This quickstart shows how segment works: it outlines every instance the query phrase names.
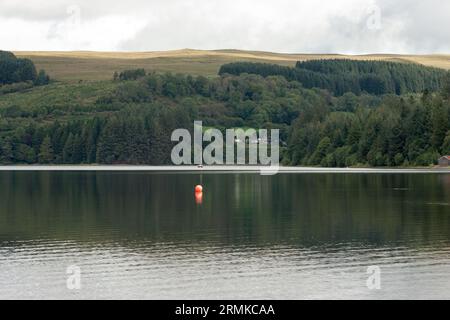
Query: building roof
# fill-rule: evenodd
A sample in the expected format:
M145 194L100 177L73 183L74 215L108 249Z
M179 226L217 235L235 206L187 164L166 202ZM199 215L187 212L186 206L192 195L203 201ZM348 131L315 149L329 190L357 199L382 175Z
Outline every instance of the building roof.
M439 159L445 159L450 161L450 155L446 155L444 156L443 156Z

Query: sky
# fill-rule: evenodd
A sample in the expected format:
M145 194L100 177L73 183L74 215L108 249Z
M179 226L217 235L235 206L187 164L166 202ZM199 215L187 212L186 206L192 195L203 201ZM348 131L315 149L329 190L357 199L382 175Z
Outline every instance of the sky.
M450 53L450 0L247 0L129 0L125 1L105 0L0 0L0 50L37 50L150 51L170 50L187 48L198 49L237 49L297 53L331 53L354 54L381 53L415 54Z

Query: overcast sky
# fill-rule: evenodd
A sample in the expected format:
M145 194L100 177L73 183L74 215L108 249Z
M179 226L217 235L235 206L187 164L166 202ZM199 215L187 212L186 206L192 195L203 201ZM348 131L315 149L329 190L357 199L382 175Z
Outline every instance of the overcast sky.
M146 51L188 48L203 49L222 49L226 48L305 53L348 53L352 54L375 53L450 53L450 0L249 0L129 0L125 1L107 0L0 0L0 50L57 50Z

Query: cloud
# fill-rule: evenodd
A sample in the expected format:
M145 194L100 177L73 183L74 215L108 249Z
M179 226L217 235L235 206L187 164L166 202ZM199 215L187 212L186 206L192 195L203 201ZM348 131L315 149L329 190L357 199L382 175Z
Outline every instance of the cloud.
M450 2L445 0L399 0L395 1L383 0L244 0L239 2L220 0L130 0L126 1L90 0L64 0L54 1L30 0L26 1L0 0L0 42L4 50L163 50L186 48L209 49L229 48L286 52L327 53L417 53L450 52Z

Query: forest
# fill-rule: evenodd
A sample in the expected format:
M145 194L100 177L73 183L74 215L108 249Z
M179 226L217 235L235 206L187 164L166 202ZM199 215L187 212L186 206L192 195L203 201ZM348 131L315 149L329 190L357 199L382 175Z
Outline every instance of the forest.
M177 128L192 128L194 120L202 120L204 128L213 127L223 130L230 128L280 129L282 164L337 167L358 166L429 166L435 164L440 155L450 153L450 74L444 71L409 64L336 61L313 61L308 63L299 62L295 68L323 76L334 89L319 86L275 72L269 72L269 65L238 63L232 65L254 67L255 72L239 72L230 65L223 66L218 77L209 78L182 74L158 73L141 69L118 72L111 76L111 80L80 83L65 83L51 82L22 91L0 95L0 164L170 164L170 154L173 144L170 140L171 132ZM363 89L369 75L383 80L385 92ZM344 92L336 92L337 78L351 76L355 79L352 83L341 79ZM32 81L25 78L15 77L16 81ZM355 84L351 90L346 87Z
M239 62L226 64L219 69L219 75L229 74L234 75L240 75L244 73L257 74L264 77L277 75L282 76L291 81L298 81L306 88L318 88L325 89L338 96L351 92L357 95L364 93L377 95L390 94L420 93L426 90L435 91L439 89L441 80L445 74L445 70L413 64L378 61L362 61L339 59L331 60L311 60L297 63L295 67L289 67L272 64L262 63Z
M33 62L28 59L18 59L13 53L6 51L0 51L0 95L24 90L34 86L45 85L49 83L50 79L44 70L37 71Z

